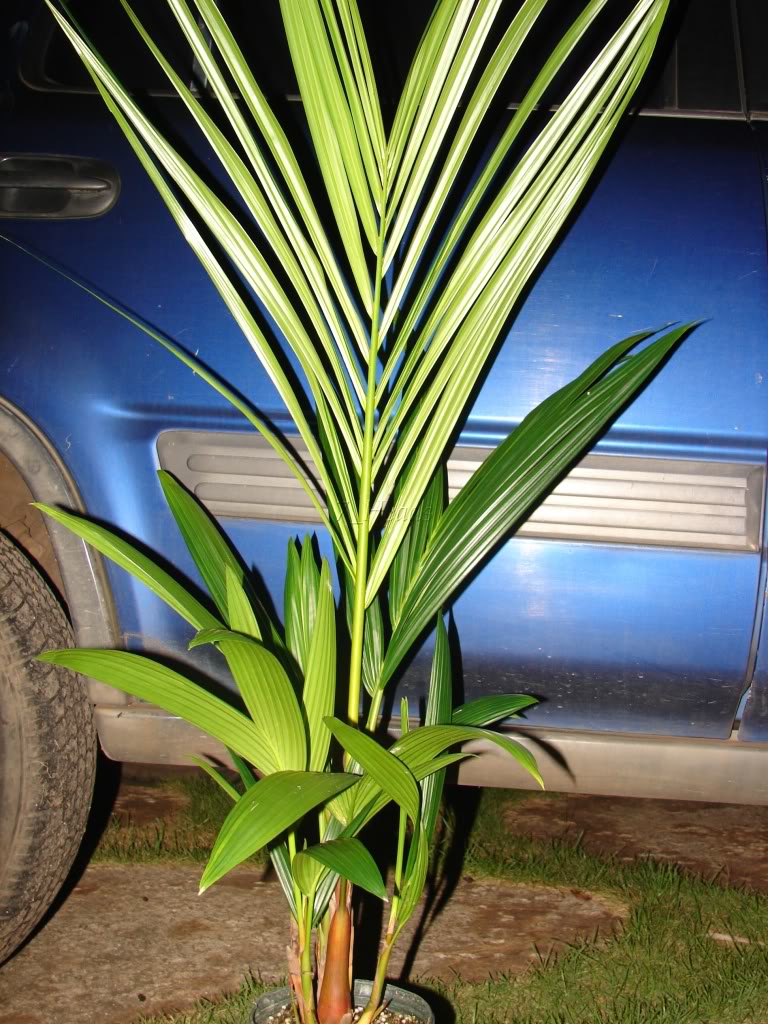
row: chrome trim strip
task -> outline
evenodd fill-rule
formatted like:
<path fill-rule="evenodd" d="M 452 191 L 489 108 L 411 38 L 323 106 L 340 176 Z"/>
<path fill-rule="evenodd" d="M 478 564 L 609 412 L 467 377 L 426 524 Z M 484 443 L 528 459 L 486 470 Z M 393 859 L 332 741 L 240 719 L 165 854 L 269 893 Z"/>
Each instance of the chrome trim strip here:
<path fill-rule="evenodd" d="M 625 456 L 589 455 L 576 466 L 518 529 L 519 536 L 753 552 L 759 550 L 765 466 Z M 262 520 L 318 523 L 318 514 L 286 466 L 263 439 L 251 434 L 175 430 L 162 433 L 157 443 L 160 466 L 171 472 L 217 516 Z M 488 448 L 457 447 L 448 461 L 449 500 L 454 497 L 492 450 Z M 311 461 L 300 440 L 290 439 L 298 456 L 311 471 Z"/>

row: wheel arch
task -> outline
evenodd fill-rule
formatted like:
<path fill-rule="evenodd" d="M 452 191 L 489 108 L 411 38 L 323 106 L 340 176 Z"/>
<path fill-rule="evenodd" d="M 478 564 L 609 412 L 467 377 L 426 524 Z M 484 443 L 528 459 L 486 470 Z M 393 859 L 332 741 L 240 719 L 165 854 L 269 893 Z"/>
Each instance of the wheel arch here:
<path fill-rule="evenodd" d="M 119 629 L 111 591 L 101 557 L 76 536 L 57 523 L 45 519 L 45 532 L 38 535 L 41 545 L 48 550 L 29 552 L 39 562 L 65 601 L 78 646 L 109 648 L 119 646 Z M 28 416 L 5 399 L 0 396 L 0 454 L 8 460 L 14 471 L 11 487 L 0 489 L 0 514 L 7 517 L 26 490 L 31 499 L 83 513 L 87 510 L 72 475 L 53 444 Z M 90 680 L 88 692 L 95 705 L 123 705 L 128 698 L 112 688 Z"/>

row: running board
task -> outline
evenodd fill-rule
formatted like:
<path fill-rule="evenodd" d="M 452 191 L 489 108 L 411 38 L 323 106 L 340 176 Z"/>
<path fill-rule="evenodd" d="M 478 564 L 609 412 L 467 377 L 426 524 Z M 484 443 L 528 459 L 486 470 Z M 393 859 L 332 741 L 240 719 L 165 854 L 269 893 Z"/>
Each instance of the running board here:
<path fill-rule="evenodd" d="M 727 740 L 642 736 L 562 730 L 517 728 L 504 731 L 535 754 L 547 790 L 555 792 L 768 805 L 768 773 L 766 769 L 767 744 L 739 742 L 735 733 Z M 190 765 L 190 754 L 224 764 L 230 763 L 223 747 L 200 730 L 148 703 L 119 707 L 96 706 L 96 723 L 105 754 L 114 760 L 173 765 Z M 465 785 L 537 790 L 538 786 L 513 758 L 488 741 L 467 744 L 465 748 L 474 755 L 459 770 L 458 782 Z"/>

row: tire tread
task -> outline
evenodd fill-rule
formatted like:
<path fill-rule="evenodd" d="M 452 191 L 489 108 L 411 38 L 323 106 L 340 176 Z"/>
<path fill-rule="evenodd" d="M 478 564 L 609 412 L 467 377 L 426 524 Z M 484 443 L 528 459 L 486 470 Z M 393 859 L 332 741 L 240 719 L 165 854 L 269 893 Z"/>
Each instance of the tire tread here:
<path fill-rule="evenodd" d="M 0 964 L 25 939 L 51 904 L 75 858 L 86 824 L 91 802 L 95 772 L 96 742 L 92 708 L 83 680 L 60 667 L 36 661 L 36 655 L 47 649 L 73 646 L 72 631 L 61 606 L 33 566 L 7 538 L 0 534 L 0 691 L 5 713 L 0 729 L 12 730 L 20 763 L 0 762 L 2 798 L 12 801 L 18 812 L 3 837 L 8 849 L 0 851 Z"/>

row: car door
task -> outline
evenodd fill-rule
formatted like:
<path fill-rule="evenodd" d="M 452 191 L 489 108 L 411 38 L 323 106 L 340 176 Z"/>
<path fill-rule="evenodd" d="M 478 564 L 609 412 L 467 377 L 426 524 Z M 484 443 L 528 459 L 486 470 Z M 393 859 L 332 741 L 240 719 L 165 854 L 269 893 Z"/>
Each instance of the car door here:
<path fill-rule="evenodd" d="M 743 66 L 732 9 L 709 0 L 691 5 L 648 99 L 648 110 L 628 122 L 594 191 L 572 222 L 518 311 L 448 464 L 452 491 L 535 404 L 578 373 L 601 349 L 638 329 L 696 317 L 704 321 L 640 398 L 625 410 L 606 436 L 460 595 L 453 610 L 460 637 L 465 696 L 516 690 L 535 693 L 541 703 L 527 715 L 531 726 L 721 738 L 729 736 L 753 671 L 759 626 L 768 412 L 765 396 L 768 296 L 763 181 L 743 86 Z M 44 266 L 2 249 L 4 395 L 49 437 L 74 477 L 90 513 L 137 537 L 188 575 L 193 571 L 164 507 L 153 471 L 158 464 L 172 469 L 211 509 L 265 581 L 276 609 L 281 609 L 283 552 L 292 534 L 315 528 L 297 494 L 279 481 L 253 438 L 213 394 L 139 333 Z M 237 386 L 280 431 L 291 434 L 290 420 L 120 135 L 66 50 L 41 19 L 15 22 L 13 41 L 22 63 L 5 141 L 10 154 L 66 155 L 106 164 L 120 175 L 120 196 L 108 213 L 80 220 L 9 218 L 4 227 L 26 246 L 164 330 Z M 186 658 L 187 632 L 172 613 L 123 573 L 109 571 L 125 642 Z M 217 173 L 159 80 L 123 53 L 155 116 L 212 178 Z M 425 693 L 430 645 L 428 638 L 400 683 L 415 712 Z M 745 3 L 752 40 L 766 38 L 758 4 Z M 108 18 L 99 28 L 106 47 L 117 32 Z"/>

